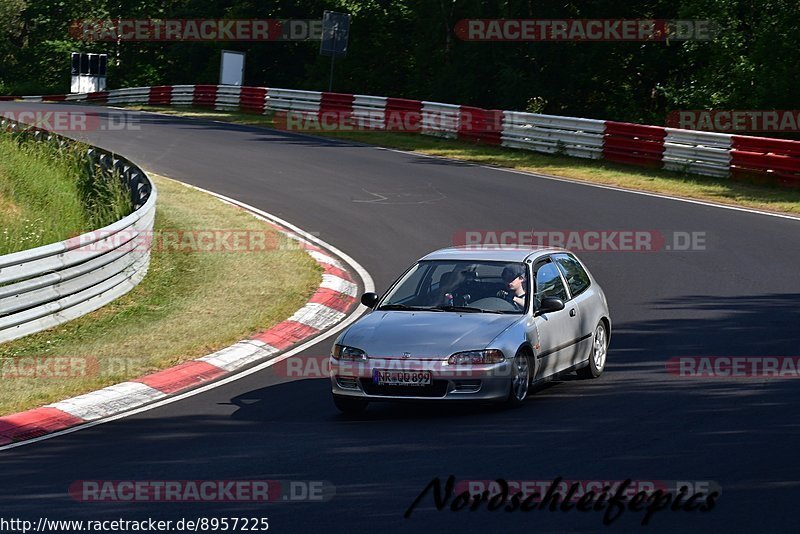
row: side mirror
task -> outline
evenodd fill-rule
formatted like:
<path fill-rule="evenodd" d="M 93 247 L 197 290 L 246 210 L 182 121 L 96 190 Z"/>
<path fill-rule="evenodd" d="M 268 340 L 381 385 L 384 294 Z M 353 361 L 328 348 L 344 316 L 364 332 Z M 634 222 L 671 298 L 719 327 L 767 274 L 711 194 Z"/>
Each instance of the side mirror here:
<path fill-rule="evenodd" d="M 542 314 L 554 312 L 562 310 L 565 308 L 564 302 L 560 299 L 552 297 L 548 297 L 543 299 L 539 308 L 534 315 L 542 315 Z"/>
<path fill-rule="evenodd" d="M 380 299 L 380 297 L 377 293 L 371 292 L 366 292 L 361 297 L 361 303 L 365 306 L 369 308 L 373 308 L 377 303 Z M 563 302 L 562 307 L 563 309 Z"/>

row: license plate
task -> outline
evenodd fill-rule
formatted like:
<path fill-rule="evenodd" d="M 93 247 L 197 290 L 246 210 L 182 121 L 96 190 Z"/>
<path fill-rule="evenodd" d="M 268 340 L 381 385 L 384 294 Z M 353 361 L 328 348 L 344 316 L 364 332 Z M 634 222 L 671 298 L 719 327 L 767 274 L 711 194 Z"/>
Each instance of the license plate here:
<path fill-rule="evenodd" d="M 373 383 L 380 385 L 415 386 L 426 386 L 432 384 L 432 373 L 429 371 L 408 371 L 378 370 L 373 370 Z"/>

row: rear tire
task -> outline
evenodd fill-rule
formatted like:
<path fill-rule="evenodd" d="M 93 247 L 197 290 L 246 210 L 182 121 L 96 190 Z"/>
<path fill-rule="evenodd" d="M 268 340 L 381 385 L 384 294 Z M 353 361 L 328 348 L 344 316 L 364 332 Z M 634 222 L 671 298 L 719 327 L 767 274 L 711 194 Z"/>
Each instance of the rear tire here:
<path fill-rule="evenodd" d="M 597 326 L 592 340 L 592 344 L 588 364 L 586 367 L 577 370 L 578 376 L 583 379 L 597 378 L 603 373 L 606 363 L 608 347 L 608 333 L 604 322 L 602 320 Z"/>
<path fill-rule="evenodd" d="M 333 394 L 333 399 L 335 406 L 343 413 L 349 415 L 355 415 L 363 412 L 368 407 L 368 401 L 363 399 L 347 397 Z"/>
<path fill-rule="evenodd" d="M 527 397 L 530 388 L 532 372 L 531 367 L 531 360 L 527 352 L 519 351 L 515 356 L 512 362 L 512 377 L 510 381 L 510 389 L 508 398 L 506 402 L 508 407 L 517 407 L 522 405 Z"/>

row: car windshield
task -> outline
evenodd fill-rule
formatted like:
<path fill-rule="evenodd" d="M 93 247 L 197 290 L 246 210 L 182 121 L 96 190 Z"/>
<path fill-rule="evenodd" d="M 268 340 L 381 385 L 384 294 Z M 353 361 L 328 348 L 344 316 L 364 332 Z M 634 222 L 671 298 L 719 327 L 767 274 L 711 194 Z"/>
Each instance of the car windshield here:
<path fill-rule="evenodd" d="M 466 313 L 498 313 L 521 314 L 526 310 L 528 302 L 527 296 L 529 288 L 526 266 L 519 262 L 434 260 L 419 262 L 406 273 L 382 301 L 378 309 L 416 311 L 423 310 Z"/>

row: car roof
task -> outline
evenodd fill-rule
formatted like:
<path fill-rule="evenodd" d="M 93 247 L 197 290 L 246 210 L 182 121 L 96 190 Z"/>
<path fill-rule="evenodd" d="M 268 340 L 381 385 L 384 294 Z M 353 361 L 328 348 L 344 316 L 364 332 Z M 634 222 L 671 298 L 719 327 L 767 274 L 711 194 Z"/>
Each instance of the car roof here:
<path fill-rule="evenodd" d="M 489 245 L 463 245 L 436 250 L 422 257 L 419 261 L 436 260 L 494 261 L 523 262 L 527 259 L 534 259 L 552 253 L 566 253 L 570 252 L 562 248 L 541 246 L 530 246 L 524 247 Z"/>

